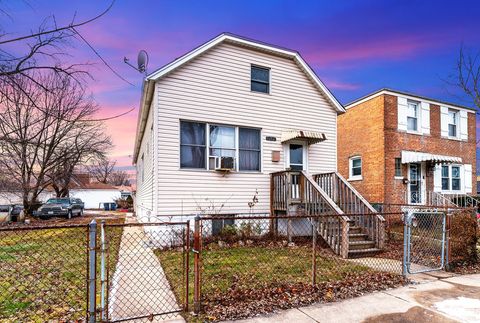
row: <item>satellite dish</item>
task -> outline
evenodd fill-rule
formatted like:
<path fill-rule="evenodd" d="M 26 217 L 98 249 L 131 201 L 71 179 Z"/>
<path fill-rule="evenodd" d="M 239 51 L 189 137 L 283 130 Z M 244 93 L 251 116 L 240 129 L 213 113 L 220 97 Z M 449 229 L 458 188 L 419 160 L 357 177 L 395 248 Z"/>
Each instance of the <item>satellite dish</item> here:
<path fill-rule="evenodd" d="M 137 67 L 136 67 L 130 63 L 128 58 L 126 57 L 124 57 L 124 63 L 125 63 L 136 70 L 141 73 L 146 73 L 146 71 L 148 64 L 148 55 L 146 51 L 144 50 L 140 50 L 138 54 L 137 61 Z"/>
<path fill-rule="evenodd" d="M 146 71 L 148 64 L 148 55 L 146 51 L 144 50 L 140 50 L 138 54 L 137 61 L 138 70 L 143 73 Z"/>

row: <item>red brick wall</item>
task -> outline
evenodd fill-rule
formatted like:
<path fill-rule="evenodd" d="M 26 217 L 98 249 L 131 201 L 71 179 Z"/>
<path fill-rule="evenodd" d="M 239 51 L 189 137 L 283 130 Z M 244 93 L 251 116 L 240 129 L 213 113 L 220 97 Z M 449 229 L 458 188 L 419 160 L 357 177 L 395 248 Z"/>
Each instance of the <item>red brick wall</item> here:
<path fill-rule="evenodd" d="M 468 112 L 468 141 L 460 141 L 441 138 L 440 129 L 440 106 L 431 104 L 430 109 L 430 135 L 416 135 L 398 131 L 397 97 L 392 95 L 382 95 L 356 105 L 338 118 L 338 170 L 344 177 L 348 178 L 349 167 L 348 160 L 350 156 L 361 155 L 363 166 L 362 170 L 363 180 L 359 181 L 350 182 L 370 203 L 404 203 L 406 186 L 401 179 L 395 179 L 395 158 L 400 158 L 402 150 L 420 151 L 429 153 L 462 157 L 463 163 L 472 165 L 472 188 L 476 190 L 476 160 L 475 141 L 476 135 L 475 114 Z M 427 165 L 426 183 L 428 192 L 433 190 L 433 170 Z M 407 166 L 402 164 L 402 175 L 407 178 Z"/>
<path fill-rule="evenodd" d="M 476 138 L 475 119 L 475 114 L 468 112 L 468 141 L 460 141 L 441 138 L 440 127 L 440 106 L 431 104 L 430 107 L 430 135 L 416 135 L 398 131 L 397 100 L 396 96 L 388 95 L 384 95 L 385 99 L 385 189 L 385 199 L 384 203 L 403 203 L 405 195 L 406 185 L 401 180 L 394 180 L 394 158 L 401 156 L 401 150 L 406 150 L 426 152 L 436 154 L 461 157 L 464 164 L 471 164 L 473 173 L 472 178 L 472 187 L 476 188 L 476 178 L 475 174 L 476 164 L 475 139 Z M 426 177 L 427 191 L 433 191 L 433 173 L 432 168 L 427 166 L 427 172 Z M 407 167 L 403 164 L 403 176 L 407 178 Z"/>
<path fill-rule="evenodd" d="M 383 122 L 384 118 L 383 99 L 381 96 L 367 101 L 356 107 L 348 110 L 342 115 L 338 116 L 338 172 L 348 180 L 349 174 L 349 157 L 359 155 L 362 157 L 362 173 L 363 179 L 349 182 L 367 199 L 372 202 L 376 202 L 383 201 L 383 197 L 384 191 L 383 187 L 384 179 L 383 175 L 384 159 L 384 141 Z"/>

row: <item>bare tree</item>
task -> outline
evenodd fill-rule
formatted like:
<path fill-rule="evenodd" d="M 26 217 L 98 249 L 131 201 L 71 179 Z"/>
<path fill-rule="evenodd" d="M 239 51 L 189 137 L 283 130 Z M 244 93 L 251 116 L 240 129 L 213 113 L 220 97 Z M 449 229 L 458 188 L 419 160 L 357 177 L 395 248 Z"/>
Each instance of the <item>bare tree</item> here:
<path fill-rule="evenodd" d="M 51 171 L 48 175 L 57 197 L 64 197 L 69 196 L 69 187 L 76 169 L 88 163 L 93 159 L 106 158 L 106 154 L 112 146 L 112 142 L 105 132 L 101 123 L 84 123 L 77 128 L 72 130 L 72 136 L 71 145 L 63 148 L 63 151 L 59 151 L 58 155 L 60 159 L 56 168 Z"/>
<path fill-rule="evenodd" d="M 123 186 L 121 185 L 129 186 L 130 184 L 129 176 L 127 172 L 126 171 L 118 170 L 114 170 L 110 175 L 108 181 L 109 184 L 116 186 Z"/>
<path fill-rule="evenodd" d="M 39 196 L 52 181 L 53 176 L 59 169 L 68 168 L 74 163 L 72 147 L 76 150 L 85 141 L 91 140 L 90 133 L 87 137 L 83 132 L 99 129 L 97 123 L 87 121 L 97 113 L 97 107 L 90 98 L 86 97 L 84 89 L 74 80 L 67 75 L 60 74 L 53 72 L 38 72 L 33 70 L 28 73 L 38 73 L 33 77 L 26 78 L 19 74 L 8 77 L 14 82 L 0 82 L 0 136 L 5 139 L 0 141 L 0 168 L 3 172 L 3 177 L 16 184 L 21 189 L 23 202 L 26 211 L 30 213 Z"/>
<path fill-rule="evenodd" d="M 110 176 L 114 173 L 115 169 L 116 161 L 112 161 L 107 158 L 98 158 L 93 160 L 91 164 L 87 165 L 86 168 L 91 177 L 93 178 L 100 183 L 108 184 Z"/>
<path fill-rule="evenodd" d="M 480 52 L 475 54 L 470 53 L 466 52 L 463 46 L 460 49 L 456 67 L 456 73 L 451 79 L 450 83 L 457 87 L 465 94 L 466 94 L 471 101 L 477 109 L 480 109 Z"/>

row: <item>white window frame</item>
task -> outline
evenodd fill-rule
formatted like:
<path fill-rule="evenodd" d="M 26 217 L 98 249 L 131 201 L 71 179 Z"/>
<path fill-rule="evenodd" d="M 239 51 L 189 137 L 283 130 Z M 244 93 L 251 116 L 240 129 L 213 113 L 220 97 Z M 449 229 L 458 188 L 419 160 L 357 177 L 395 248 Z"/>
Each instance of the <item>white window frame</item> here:
<path fill-rule="evenodd" d="M 211 157 L 216 157 L 210 154 L 210 149 L 216 149 L 210 146 L 210 127 L 212 126 L 227 127 L 234 128 L 235 134 L 234 143 L 235 141 L 235 157 L 234 155 L 235 163 L 235 167 L 233 171 L 243 173 L 263 173 L 263 152 L 262 133 L 262 129 L 260 128 L 244 126 L 239 126 L 228 124 L 216 123 L 212 123 L 200 121 L 188 120 L 183 120 L 183 119 L 179 122 L 186 122 L 199 123 L 204 124 L 206 133 L 206 143 L 205 147 L 206 151 L 205 156 L 206 159 L 205 164 L 205 168 L 181 168 L 181 159 L 180 150 L 179 153 L 178 166 L 180 170 L 193 171 L 215 171 L 215 169 L 210 169 L 209 161 Z M 240 128 L 254 129 L 259 131 L 260 149 L 259 153 L 260 157 L 259 163 L 259 170 L 239 170 L 239 157 L 240 153 L 239 142 L 239 134 Z M 181 143 L 179 137 L 179 149 L 181 149 Z"/>
<path fill-rule="evenodd" d="M 448 108 L 448 121 L 447 125 L 448 137 L 451 139 L 459 139 L 460 137 L 460 111 L 455 109 Z M 451 136 L 450 133 L 450 125 L 456 125 L 455 126 L 455 136 Z M 451 122 L 450 117 L 450 113 L 454 113 L 455 115 L 455 123 L 453 124 Z"/>
<path fill-rule="evenodd" d="M 421 103 L 417 101 L 409 100 L 407 100 L 406 122 L 406 128 L 408 133 L 420 134 L 421 132 L 421 125 Z M 408 128 L 408 119 L 411 118 L 415 118 L 416 120 L 416 130 L 412 130 Z M 415 105 L 415 117 L 410 117 L 409 114 L 409 109 L 411 104 Z"/>
<path fill-rule="evenodd" d="M 441 192 L 444 193 L 463 193 L 465 190 L 464 182 L 462 181 L 466 180 L 462 177 L 462 172 L 464 172 L 464 168 L 463 165 L 457 164 L 442 164 L 441 167 L 441 174 L 440 178 L 441 182 L 440 181 Z M 453 186 L 453 172 L 452 168 L 454 167 L 458 167 L 459 169 L 459 176 L 458 178 L 460 182 L 459 185 L 459 189 L 454 191 Z M 443 189 L 443 187 L 442 183 L 444 178 L 446 178 L 447 177 L 443 177 L 443 167 L 447 167 L 448 169 L 448 182 L 449 186 L 447 190 Z"/>
<path fill-rule="evenodd" d="M 255 64 L 251 64 L 250 67 L 250 84 L 249 82 L 250 88 L 250 92 L 255 93 L 257 93 L 265 95 L 270 95 L 271 93 L 271 82 L 272 84 L 271 75 L 271 68 Z M 252 68 L 254 68 L 263 69 L 268 71 L 268 92 L 264 92 L 252 90 L 252 86 L 251 84 L 253 80 L 252 81 L 251 72 Z M 263 83 L 263 82 L 256 81 L 256 82 Z"/>
<path fill-rule="evenodd" d="M 363 179 L 363 164 L 362 157 L 360 156 L 353 156 L 349 158 L 349 176 L 348 180 L 350 181 L 361 180 Z M 353 175 L 353 161 L 359 159 L 360 159 L 360 175 Z"/>

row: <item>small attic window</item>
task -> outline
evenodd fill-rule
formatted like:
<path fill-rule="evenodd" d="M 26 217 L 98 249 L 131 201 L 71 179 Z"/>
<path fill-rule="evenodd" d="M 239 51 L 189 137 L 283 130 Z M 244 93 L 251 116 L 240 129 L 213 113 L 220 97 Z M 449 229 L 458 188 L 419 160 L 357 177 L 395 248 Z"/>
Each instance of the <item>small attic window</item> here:
<path fill-rule="evenodd" d="M 256 92 L 265 93 L 269 94 L 270 80 L 270 69 L 251 65 L 251 91 Z"/>

